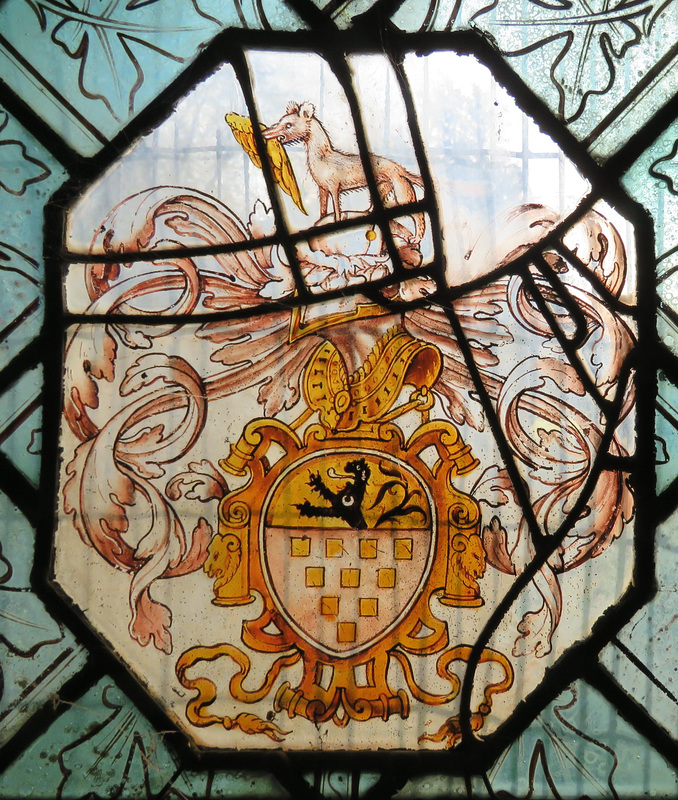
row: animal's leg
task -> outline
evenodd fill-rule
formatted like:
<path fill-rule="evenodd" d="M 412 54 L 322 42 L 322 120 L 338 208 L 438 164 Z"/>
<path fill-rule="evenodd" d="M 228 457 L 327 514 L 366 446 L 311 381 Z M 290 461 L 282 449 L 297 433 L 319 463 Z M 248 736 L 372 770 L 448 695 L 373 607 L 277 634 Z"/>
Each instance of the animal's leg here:
<path fill-rule="evenodd" d="M 337 494 L 327 487 L 324 482 L 319 473 L 311 473 L 309 478 L 308 485 L 317 493 L 322 497 L 329 502 L 333 502 L 336 498 Z"/>
<path fill-rule="evenodd" d="M 324 188 L 319 186 L 320 212 L 320 216 L 321 218 L 327 215 L 327 211 L 329 195 L 329 191 Z"/>
<path fill-rule="evenodd" d="M 336 222 L 340 221 L 341 217 L 340 196 L 340 191 L 338 187 L 332 192 L 332 196 L 334 209 L 334 217 Z"/>
<path fill-rule="evenodd" d="M 294 504 L 299 511 L 301 516 L 305 517 L 334 518 L 340 519 L 342 516 L 331 508 L 312 505 L 309 501 L 306 500 L 302 503 Z"/>

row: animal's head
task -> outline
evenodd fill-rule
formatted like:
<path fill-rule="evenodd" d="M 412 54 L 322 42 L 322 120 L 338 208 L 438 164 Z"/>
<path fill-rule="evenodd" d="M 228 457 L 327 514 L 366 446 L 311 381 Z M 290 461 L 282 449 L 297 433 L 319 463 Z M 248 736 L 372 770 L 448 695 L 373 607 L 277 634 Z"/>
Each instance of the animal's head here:
<path fill-rule="evenodd" d="M 290 102 L 287 107 L 287 112 L 278 122 L 262 131 L 263 137 L 268 140 L 276 139 L 283 144 L 290 144 L 307 141 L 310 135 L 311 121 L 315 115 L 315 106 L 308 102 L 300 103 Z"/>
<path fill-rule="evenodd" d="M 450 558 L 450 567 L 463 584 L 474 591 L 478 591 L 477 579 L 482 578 L 486 568 L 486 558 L 481 539 L 478 535 L 472 535 L 468 538 L 462 534 L 457 534 L 453 537 Z"/>
<path fill-rule="evenodd" d="M 365 460 L 361 458 L 347 463 L 344 468 L 346 472 L 355 475 L 356 479 L 365 483 L 369 478 L 371 473 L 370 469 Z"/>

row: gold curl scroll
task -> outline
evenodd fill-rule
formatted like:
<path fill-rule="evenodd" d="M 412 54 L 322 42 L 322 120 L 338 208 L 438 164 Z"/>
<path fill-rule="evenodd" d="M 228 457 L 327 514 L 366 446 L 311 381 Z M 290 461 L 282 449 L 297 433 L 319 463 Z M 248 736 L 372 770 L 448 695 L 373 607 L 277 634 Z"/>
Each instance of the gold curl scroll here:
<path fill-rule="evenodd" d="M 266 142 L 267 151 L 274 179 L 283 191 L 290 196 L 295 204 L 303 213 L 307 215 L 290 160 L 282 144 L 276 139 L 271 139 Z M 225 114 L 225 119 L 231 130 L 236 140 L 247 154 L 254 165 L 261 169 L 261 161 L 254 138 L 252 123 L 250 118 L 233 113 Z M 262 130 L 266 127 L 262 125 Z"/>
<path fill-rule="evenodd" d="M 221 725 L 227 730 L 238 729 L 249 735 L 265 735 L 276 742 L 281 742 L 289 732 L 281 730 L 277 725 L 249 713 L 240 713 L 235 717 L 221 716 L 209 713 L 208 708 L 217 697 L 217 685 L 211 680 L 203 676 L 191 679 L 185 673 L 199 661 L 213 661 L 225 655 L 231 658 L 240 667 L 230 680 L 229 687 L 232 696 L 241 702 L 254 703 L 264 699 L 269 693 L 282 669 L 292 666 L 300 660 L 302 654 L 297 652 L 282 656 L 275 661 L 268 670 L 261 686 L 253 691 L 245 690 L 242 684 L 251 670 L 251 662 L 248 656 L 236 647 L 225 642 L 214 646 L 198 646 L 185 651 L 178 660 L 176 666 L 176 674 L 181 685 L 188 689 L 197 691 L 197 695 L 187 703 L 186 717 L 194 726 L 203 727 L 215 724 Z"/>
<path fill-rule="evenodd" d="M 492 662 L 500 665 L 504 673 L 504 677 L 500 681 L 488 684 L 484 690 L 483 699 L 476 711 L 471 714 L 471 729 L 475 732 L 481 729 L 492 708 L 492 699 L 493 695 L 506 692 L 513 685 L 514 677 L 514 670 L 508 659 L 501 653 L 490 648 L 484 648 L 480 656 L 479 663 L 485 663 Z M 459 714 L 447 719 L 439 729 L 434 734 L 424 734 L 418 737 L 418 741 L 444 742 L 447 749 L 454 747 L 462 738 L 461 725 Z M 472 650 L 471 646 L 461 645 L 444 652 L 439 658 L 437 664 L 437 671 L 440 676 L 459 684 L 459 679 L 450 669 L 450 665 L 456 661 L 468 662 Z"/>
<path fill-rule="evenodd" d="M 408 657 L 405 653 L 395 649 L 390 652 L 390 656 L 396 660 L 400 665 L 409 690 L 414 698 L 429 705 L 443 705 L 449 703 L 458 695 L 461 685 L 459 678 L 452 673 L 447 673 L 446 671 L 441 674 L 439 669 L 439 674 L 452 685 L 451 691 L 446 694 L 434 694 L 425 690 L 417 683 L 413 672 L 412 665 Z"/>

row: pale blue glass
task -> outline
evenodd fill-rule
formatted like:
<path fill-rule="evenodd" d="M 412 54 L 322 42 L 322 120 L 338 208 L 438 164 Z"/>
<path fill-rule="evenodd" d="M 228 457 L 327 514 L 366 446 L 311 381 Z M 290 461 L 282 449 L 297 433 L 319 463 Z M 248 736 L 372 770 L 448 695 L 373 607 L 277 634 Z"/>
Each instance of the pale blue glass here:
<path fill-rule="evenodd" d="M 595 690 L 582 681 L 577 681 L 550 704 L 497 762 L 487 775 L 494 793 L 506 792 L 519 797 L 529 796 L 530 788 L 534 797 L 552 797 L 551 779 L 561 798 L 597 797 L 606 798 L 616 796 L 623 798 L 656 797 L 674 797 L 678 789 L 678 775 L 620 715 L 614 707 Z M 477 777 L 472 784 L 478 796 L 491 796 Z M 529 766 L 536 753 L 538 757 L 533 776 Z"/>
<path fill-rule="evenodd" d="M 12 89 L 25 99 L 72 148 L 85 155 L 92 155 L 177 77 L 215 35 L 225 28 L 268 28 L 284 30 L 299 27 L 298 17 L 279 0 L 267 0 L 263 3 L 211 0 L 174 0 L 170 3 L 156 1 L 135 3 L 118 0 L 105 4 L 79 0 L 70 5 L 48 0 L 8 0 L 0 6 L 0 68 Z"/>
<path fill-rule="evenodd" d="M 44 205 L 66 176 L 65 170 L 44 147 L 37 142 L 8 112 L 0 107 L 0 367 L 4 367 L 39 331 L 42 320 L 42 304 L 41 291 L 43 275 L 42 265 Z"/>
<path fill-rule="evenodd" d="M 0 449 L 10 460 L 29 480 L 37 488 L 39 482 L 40 470 L 42 416 L 41 398 L 43 377 L 41 368 L 37 367 L 23 375 L 0 396 Z"/>
<path fill-rule="evenodd" d="M 48 613 L 43 602 L 30 588 L 30 577 L 35 541 L 34 533 L 24 517 L 5 495 L 0 494 L 0 666 L 3 688 L 0 704 L 0 744 L 4 744 L 27 720 L 49 701 L 65 681 L 82 669 L 87 659 L 85 650 L 77 644 L 71 633 Z M 17 784 L 4 780 L 0 785 L 4 786 L 5 797 L 17 793 Z"/>
<path fill-rule="evenodd" d="M 644 2 L 618 5 L 612 10 L 607 3 L 543 3 L 538 0 L 475 0 L 432 2 L 409 1 L 401 5 L 393 16 L 394 23 L 405 31 L 478 29 L 490 35 L 498 48 L 507 58 L 508 64 L 589 149 L 602 162 L 615 153 L 674 93 L 678 71 L 675 57 L 678 38 L 678 6 L 674 3 Z"/>
<path fill-rule="evenodd" d="M 0 7 L 0 71 L 9 88 L 76 154 L 93 156 L 190 65 L 205 46 L 226 27 L 294 31 L 305 26 L 284 0 L 187 0 L 99 3 L 83 0 L 68 4 L 47 0 L 7 0 Z M 678 4 L 641 1 L 611 10 L 600 0 L 586 5 L 525 0 L 404 1 L 392 18 L 401 31 L 477 29 L 492 36 L 509 65 L 602 164 L 618 151 L 675 92 L 678 85 Z M 26 748 L 3 775 L 0 797 L 148 796 L 171 792 L 189 797 L 291 797 L 262 757 L 262 769 L 185 769 L 164 737 L 112 680 L 105 678 L 87 691 Z M 503 754 L 486 776 L 494 794 L 552 796 L 554 782 L 559 796 L 674 797 L 678 792 L 676 772 L 597 691 L 580 681 L 557 697 Z M 36 536 L 22 513 L 0 494 L 0 662 L 5 690 L 0 701 L 0 740 L 7 741 L 85 665 L 88 654 L 29 587 Z M 67 176 L 66 169 L 5 110 L 0 108 L 0 368 L 4 368 L 39 332 L 41 324 L 45 203 Z M 661 525 L 657 538 L 658 596 L 639 611 L 600 658 L 621 686 L 671 735 L 678 729 L 678 679 L 675 664 L 678 584 L 676 574 L 678 514 Z M 651 213 L 655 226 L 658 291 L 663 305 L 678 312 L 678 124 L 678 123 L 672 125 L 640 156 L 623 178 L 624 188 Z M 3 455 L 36 487 L 39 480 L 41 408 L 39 371 L 28 371 L 11 384 L 0 398 L 0 429 L 9 431 L 0 443 Z M 656 490 L 663 492 L 678 476 L 678 390 L 663 373 L 658 384 Z M 354 797 L 376 791 L 379 772 L 305 771 L 302 777 L 326 797 Z M 396 794 L 399 799 L 467 795 L 464 778 L 434 773 L 413 778 Z M 378 4 L 373 0 L 339 2 L 313 1 L 341 28 L 349 28 L 358 16 Z M 660 308 L 657 325 L 661 341 L 678 356 L 678 325 Z M 481 776 L 471 777 L 473 794 L 491 796 Z M 528 767 L 536 752 L 535 772 Z"/>
<path fill-rule="evenodd" d="M 269 772 L 236 769 L 194 771 L 182 770 L 172 750 L 164 741 L 164 734 L 158 732 L 111 679 L 104 678 L 52 724 L 46 732 L 32 743 L 5 773 L 4 788 L 0 788 L 0 796 L 21 798 L 61 796 L 69 798 L 91 796 L 136 798 L 159 795 L 171 791 L 171 796 L 202 798 L 239 797 L 282 799 L 291 797 Z"/>

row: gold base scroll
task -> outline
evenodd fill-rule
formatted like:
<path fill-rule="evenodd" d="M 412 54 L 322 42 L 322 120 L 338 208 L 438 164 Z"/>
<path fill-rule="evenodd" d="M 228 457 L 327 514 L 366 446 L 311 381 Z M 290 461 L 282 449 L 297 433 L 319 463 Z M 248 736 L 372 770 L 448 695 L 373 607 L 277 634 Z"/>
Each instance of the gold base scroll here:
<path fill-rule="evenodd" d="M 492 706 L 492 699 L 495 694 L 500 694 L 509 690 L 513 684 L 514 678 L 514 671 L 508 659 L 501 653 L 489 648 L 484 648 L 480 656 L 479 663 L 496 663 L 500 665 L 504 673 L 504 677 L 500 681 L 488 684 L 485 688 L 483 694 L 483 700 L 476 711 L 471 714 L 470 722 L 472 731 L 477 732 L 483 727 L 485 720 L 490 713 Z M 444 742 L 447 749 L 454 747 L 462 738 L 461 724 L 459 714 L 447 719 L 436 733 L 420 735 L 419 741 Z M 472 650 L 470 646 L 463 645 L 451 649 L 442 655 L 438 662 L 438 673 L 452 675 L 449 671 L 449 666 L 455 661 L 468 662 Z M 460 685 L 458 677 L 456 684 Z"/>
<path fill-rule="evenodd" d="M 290 718 L 302 716 L 317 724 L 331 719 L 338 727 L 346 727 L 350 720 L 363 721 L 376 717 L 385 721 L 395 714 L 405 719 L 409 716 L 410 706 L 407 693 L 401 689 L 394 694 L 385 686 L 380 686 L 378 696 L 366 697 L 364 690 L 358 693 L 349 691 L 345 688 L 337 689 L 330 703 L 326 703 L 314 696 L 309 697 L 302 688 L 293 689 L 288 681 L 281 685 L 276 695 L 274 703 L 274 711 L 285 710 Z"/>
<path fill-rule="evenodd" d="M 211 647 L 198 646 L 183 652 L 176 665 L 176 674 L 181 685 L 190 690 L 196 690 L 197 694 L 187 705 L 186 714 L 189 721 L 195 726 L 204 727 L 215 724 L 221 725 L 227 730 L 238 729 L 249 735 L 264 735 L 276 742 L 281 742 L 289 732 L 281 730 L 278 726 L 251 713 L 241 713 L 234 717 L 216 715 L 209 712 L 209 707 L 217 698 L 217 685 L 206 677 L 189 678 L 186 672 L 199 662 L 213 661 L 224 656 L 230 657 L 238 666 L 238 670 L 230 681 L 230 692 L 235 699 L 247 703 L 254 703 L 266 697 L 282 669 L 294 665 L 301 657 L 299 652 L 283 656 L 276 660 L 269 669 L 261 686 L 256 691 L 245 691 L 242 685 L 244 680 L 250 672 L 251 664 L 249 657 L 242 651 L 230 644 L 219 644 Z"/>

